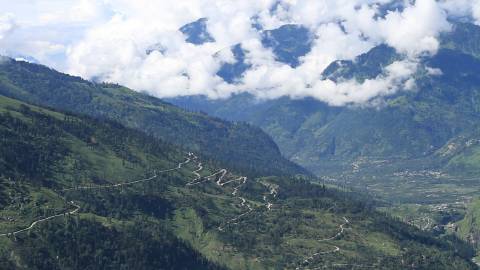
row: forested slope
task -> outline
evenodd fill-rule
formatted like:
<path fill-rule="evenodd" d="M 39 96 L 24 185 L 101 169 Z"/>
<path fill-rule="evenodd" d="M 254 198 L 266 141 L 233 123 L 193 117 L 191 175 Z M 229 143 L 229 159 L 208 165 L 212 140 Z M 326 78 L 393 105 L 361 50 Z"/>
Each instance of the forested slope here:
<path fill-rule="evenodd" d="M 260 129 L 245 123 L 238 122 L 234 123 L 210 117 L 204 114 L 185 111 L 158 99 L 117 85 L 105 84 L 97 84 L 60 73 L 46 67 L 4 58 L 0 67 L 0 94 L 28 102 L 72 112 L 79 113 L 101 118 L 115 120 L 125 125 L 162 139 L 170 143 L 200 152 L 208 157 L 222 162 L 230 167 L 235 167 L 258 172 L 265 175 L 274 174 L 288 174 L 293 175 L 298 173 L 309 174 L 304 169 L 282 157 L 278 148 L 271 138 Z"/>
<path fill-rule="evenodd" d="M 0 194 L 0 268 L 15 269 L 220 269 L 305 269 L 316 267 L 350 269 L 354 267 L 368 267 L 378 269 L 475 269 L 469 260 L 474 250 L 454 237 L 438 238 L 373 210 L 374 202 L 356 193 L 340 191 L 336 188 L 310 183 L 309 179 L 286 177 L 243 177 L 256 173 L 235 171 L 214 162 L 202 159 L 200 153 L 190 153 L 135 130 L 126 128 L 116 122 L 94 119 L 38 107 L 0 96 Z"/>

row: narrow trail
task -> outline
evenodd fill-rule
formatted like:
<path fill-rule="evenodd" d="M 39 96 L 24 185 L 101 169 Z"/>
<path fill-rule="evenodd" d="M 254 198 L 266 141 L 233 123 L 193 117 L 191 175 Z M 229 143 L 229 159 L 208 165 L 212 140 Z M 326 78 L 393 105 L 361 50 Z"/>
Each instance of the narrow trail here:
<path fill-rule="evenodd" d="M 59 190 L 56 192 L 63 192 L 83 190 L 89 190 L 104 189 L 115 188 L 148 182 L 153 180 L 157 178 L 159 173 L 164 173 L 181 169 L 185 165 L 189 163 L 192 159 L 193 153 L 188 153 L 188 158 L 183 162 L 178 163 L 176 167 L 159 171 L 154 171 L 154 175 L 151 177 L 139 180 L 132 181 L 114 184 L 103 185 L 91 186 L 81 186 Z M 77 213 L 81 208 L 79 205 L 72 201 L 67 203 L 75 207 L 75 209 L 62 213 L 50 216 L 33 221 L 30 226 L 19 230 L 7 233 L 0 233 L 0 237 L 9 236 L 13 235 L 14 236 L 20 233 L 26 232 L 31 230 L 39 224 L 59 217 L 63 217 L 67 215 L 71 215 Z M 64 197 L 62 195 L 62 199 L 66 201 Z"/>
<path fill-rule="evenodd" d="M 197 169 L 192 173 L 196 176 L 191 182 L 187 183 L 187 186 L 192 186 L 201 184 L 210 181 L 219 175 L 220 175 L 215 183 L 219 186 L 223 187 L 228 184 L 236 182 L 240 182 L 240 184 L 234 188 L 232 195 L 241 201 L 240 206 L 248 211 L 226 222 L 223 226 L 219 226 L 219 230 L 223 230 L 227 226 L 236 222 L 244 216 L 249 214 L 255 210 L 247 203 L 245 198 L 238 196 L 238 191 L 247 181 L 247 177 L 240 177 L 223 182 L 228 173 L 227 169 L 222 169 L 206 177 L 201 177 L 200 173 L 203 169 L 202 162 L 197 162 Z M 62 193 L 83 190 L 89 190 L 87 191 L 118 188 L 152 181 L 158 178 L 159 174 L 179 170 L 184 166 L 193 160 L 197 161 L 199 158 L 192 153 L 188 153 L 188 157 L 185 161 L 178 163 L 177 167 L 158 171 L 154 170 L 153 176 L 138 180 L 112 184 L 79 186 L 57 190 L 57 192 Z M 14 235 L 32 230 L 34 228 L 39 224 L 56 218 L 74 214 L 78 212 L 81 209 L 79 205 L 72 201 L 68 203 L 75 208 L 75 209 L 36 220 L 31 223 L 28 227 L 11 232 L 5 233 L 0 233 L 0 237 Z M 271 205 L 269 202 L 266 209 L 271 209 Z M 62 196 L 64 200 L 66 199 Z"/>
<path fill-rule="evenodd" d="M 341 248 L 335 245 L 333 250 L 323 251 L 319 251 L 304 259 L 302 262 L 303 267 L 297 267 L 296 270 L 308 270 L 319 269 L 317 268 L 305 268 L 310 264 L 311 264 L 314 260 L 320 256 L 335 253 L 341 252 Z M 346 226 L 351 223 L 350 222 L 346 217 L 343 217 L 344 221 L 345 222 L 340 225 L 339 226 L 339 230 L 334 236 L 327 238 L 322 239 L 318 239 L 317 242 L 324 242 L 333 241 L 341 237 L 344 233 L 346 229 L 345 226 Z"/>
<path fill-rule="evenodd" d="M 267 184 L 262 182 L 262 186 L 263 184 L 269 191 L 269 195 L 273 197 L 273 199 L 277 199 L 276 198 L 278 194 L 278 186 L 273 184 Z M 264 194 L 263 199 L 266 204 L 267 210 L 270 211 L 272 210 L 273 204 L 269 201 L 267 200 L 267 196 L 265 195 Z"/>
<path fill-rule="evenodd" d="M 229 178 L 229 172 L 225 169 L 221 169 L 214 173 L 208 176 L 202 177 L 199 173 L 204 169 L 202 164 L 194 154 L 192 160 L 197 163 L 197 169 L 192 172 L 196 177 L 186 184 L 186 186 L 194 186 L 210 182 L 214 182 L 217 186 L 222 187 L 232 183 L 240 183 L 234 187 L 231 195 L 239 201 L 239 207 L 244 208 L 246 211 L 226 221 L 216 228 L 220 231 L 224 231 L 229 225 L 234 225 L 239 223 L 239 220 L 253 212 L 256 211 L 247 201 L 244 197 L 238 195 L 240 188 L 246 184 L 249 178 L 243 176 L 235 178 Z M 308 268 L 308 265 L 320 256 L 341 252 L 342 250 L 339 246 L 333 245 L 333 250 L 319 251 L 306 258 L 301 262 L 302 266 L 297 267 L 296 270 L 301 270 L 328 269 L 326 266 L 314 268 Z M 268 195 L 264 195 L 263 196 L 263 201 L 268 212 L 272 210 L 273 204 L 266 198 L 269 196 L 275 199 L 278 195 L 278 186 L 270 183 L 261 183 L 268 191 Z M 350 222 L 346 217 L 343 217 L 344 222 L 338 226 L 338 231 L 334 236 L 327 238 L 317 240 L 317 242 L 327 242 L 339 239 L 345 232 Z M 362 268 L 376 268 L 373 266 L 355 264 L 342 264 L 339 263 L 330 265 L 333 267 L 349 267 L 347 266 Z M 336 206 L 332 206 L 333 209 Z M 329 212 L 332 209 L 328 209 Z"/>
<path fill-rule="evenodd" d="M 202 178 L 199 172 L 203 170 L 203 166 L 201 162 L 198 162 L 197 169 L 193 173 L 196 177 L 191 182 L 187 183 L 187 186 L 192 186 L 204 183 L 210 181 L 215 177 L 221 175 L 216 182 L 217 185 L 222 187 L 230 183 L 237 182 L 241 182 L 241 184 L 235 187 L 232 196 L 236 196 L 241 200 L 241 206 L 247 208 L 248 211 L 228 221 L 225 226 L 234 222 L 244 216 L 255 210 L 248 204 L 247 205 L 245 198 L 237 196 L 238 190 L 247 182 L 247 177 L 241 177 L 224 182 L 223 180 L 229 172 L 225 169 L 222 169 L 217 172 Z M 158 178 L 159 174 L 179 170 L 184 166 L 194 160 L 198 160 L 198 157 L 192 153 L 188 153 L 188 158 L 184 161 L 179 163 L 176 167 L 159 171 L 154 170 L 154 175 L 150 177 L 138 180 L 113 184 L 99 185 L 93 185 L 79 186 L 57 190 L 57 192 L 62 193 L 83 190 L 94 190 L 118 188 L 120 187 L 133 185 L 152 181 Z M 80 210 L 80 206 L 71 200 L 69 204 L 75 207 L 75 209 L 62 213 L 50 216 L 33 221 L 28 227 L 16 231 L 5 233 L 0 233 L 0 237 L 14 235 L 32 230 L 34 228 L 39 224 L 56 218 L 74 214 Z M 219 227 L 220 230 L 223 227 Z"/>
<path fill-rule="evenodd" d="M 245 198 L 239 195 L 239 190 L 247 183 L 248 178 L 244 176 L 229 179 L 229 173 L 226 169 L 222 169 L 210 175 L 202 177 L 200 173 L 204 168 L 202 162 L 198 162 L 198 157 L 192 153 L 188 153 L 188 157 L 185 161 L 178 163 L 177 167 L 158 171 L 154 170 L 153 176 L 138 180 L 113 184 L 80 186 L 62 189 L 56 191 L 62 193 L 83 190 L 97 190 L 123 187 L 152 181 L 158 178 L 159 174 L 179 170 L 187 164 L 193 161 L 197 163 L 197 169 L 191 172 L 196 176 L 185 186 L 195 186 L 213 181 L 218 186 L 223 188 L 228 185 L 234 183 L 239 183 L 234 187 L 230 195 L 239 200 L 239 206 L 246 211 L 226 221 L 218 227 L 218 231 L 224 231 L 227 226 L 238 224 L 241 219 L 255 211 L 259 208 L 255 209 L 249 204 Z M 58 218 L 75 214 L 80 211 L 81 207 L 72 200 L 67 203 L 74 208 L 72 210 L 68 210 L 62 213 L 53 215 L 33 221 L 28 227 L 7 233 L 0 233 L 0 237 L 11 236 L 30 231 L 40 224 Z M 314 268 L 307 268 L 314 260 L 320 256 L 340 252 L 341 248 L 337 246 L 333 246 L 333 250 L 316 252 L 303 260 L 302 267 L 297 267 L 296 270 L 303 270 L 326 269 L 326 266 Z M 268 199 L 269 196 L 275 199 L 278 195 L 278 186 L 271 184 L 262 183 L 268 191 L 268 195 L 264 195 L 263 198 L 267 212 L 272 210 L 273 204 Z M 339 231 L 332 237 L 316 240 L 319 242 L 324 242 L 333 241 L 339 238 L 344 234 L 346 227 L 350 222 L 345 216 L 343 218 L 345 222 L 339 226 Z M 374 268 L 374 266 L 347 264 L 331 264 L 330 267 L 345 267 Z M 64 197 L 61 198 L 66 201 Z"/>
<path fill-rule="evenodd" d="M 198 173 L 203 170 L 203 167 L 201 162 L 200 161 L 197 165 L 197 170 L 193 171 L 193 174 L 195 174 L 196 178 L 192 180 L 192 183 L 196 182 L 197 180 L 201 179 L 201 175 Z M 194 156 L 193 160 L 197 160 L 197 158 L 198 157 Z"/>
<path fill-rule="evenodd" d="M 314 268 L 310 268 L 307 270 L 312 270 L 329 269 L 341 267 L 349 267 L 349 269 L 353 269 L 357 268 L 364 269 L 373 269 L 377 268 L 377 266 L 371 265 L 353 264 L 341 263 L 336 263 L 326 266 L 318 267 Z"/>
<path fill-rule="evenodd" d="M 178 164 L 175 168 L 167 169 L 159 171 L 154 170 L 154 175 L 148 178 L 132 181 L 119 183 L 115 184 L 97 185 L 80 186 L 58 190 L 62 192 L 72 191 L 83 190 L 87 190 L 106 189 L 115 188 L 137 184 L 151 181 L 155 179 L 159 176 L 158 174 L 170 172 L 175 171 L 180 169 L 185 165 L 191 162 L 191 157 L 188 157 L 184 162 L 178 163 Z"/>
<path fill-rule="evenodd" d="M 213 174 L 202 178 L 197 176 L 198 177 L 185 185 L 190 186 L 192 186 L 201 184 L 207 182 L 211 181 L 215 176 L 221 175 L 216 183 L 219 185 L 218 182 L 222 180 L 226 175 L 227 174 L 227 170 L 223 169 Z M 198 174 L 199 173 L 194 171 L 194 173 Z M 201 164 L 200 162 L 199 164 Z"/>
<path fill-rule="evenodd" d="M 303 262 L 303 268 L 297 266 L 296 270 L 310 270 L 329 269 L 341 267 L 349 267 L 350 269 L 357 268 L 363 268 L 374 269 L 378 267 L 375 265 L 354 264 L 342 263 L 335 263 L 318 267 L 309 268 L 308 265 L 312 263 L 317 257 L 324 255 L 341 252 L 341 248 L 335 245 L 333 250 L 326 251 L 314 253 L 313 255 L 307 258 Z M 335 236 L 328 238 L 317 240 L 318 242 L 322 242 L 333 241 L 337 239 L 342 236 L 347 228 L 345 227 L 351 223 L 346 217 L 343 217 L 344 223 L 339 226 L 339 231 Z"/>
<path fill-rule="evenodd" d="M 345 226 L 351 223 L 349 221 L 346 217 L 343 217 L 343 218 L 345 222 L 339 226 L 340 230 L 335 236 L 326 239 L 318 240 L 316 241 L 321 242 L 330 241 L 334 240 L 339 237 L 342 236 L 345 230 Z"/>
<path fill-rule="evenodd" d="M 222 188 L 229 184 L 234 183 L 240 183 L 233 188 L 233 192 L 231 194 L 234 198 L 238 199 L 240 203 L 239 206 L 245 209 L 245 212 L 242 213 L 224 222 L 224 223 L 216 228 L 220 231 L 224 231 L 225 228 L 230 225 L 238 224 L 238 221 L 244 217 L 255 211 L 255 209 L 249 204 L 245 198 L 238 195 L 239 189 L 247 183 L 248 179 L 247 177 L 243 176 L 237 178 L 227 179 L 229 172 L 225 169 L 221 169 L 214 173 L 208 176 L 203 177 L 199 174 L 203 169 L 202 163 L 198 160 L 198 156 L 192 155 L 193 156 L 192 160 L 197 162 L 197 169 L 192 172 L 196 177 L 186 184 L 186 186 L 194 186 L 214 181 L 216 185 Z M 267 201 L 265 195 L 264 197 L 265 205 L 269 212 L 272 208 L 273 204 Z M 278 195 L 277 189 L 271 190 L 268 191 L 275 197 Z"/>
<path fill-rule="evenodd" d="M 236 181 L 241 181 L 241 183 L 234 188 L 232 193 L 230 193 L 234 196 L 237 196 L 238 191 L 242 186 L 246 184 L 247 180 L 247 177 L 242 177 L 235 179 L 229 182 Z"/>
<path fill-rule="evenodd" d="M 13 235 L 14 236 L 20 233 L 25 232 L 26 232 L 32 229 L 37 225 L 43 222 L 59 217 L 63 217 L 67 215 L 71 215 L 76 213 L 80 210 L 80 206 L 76 204 L 72 201 L 68 202 L 73 206 L 75 207 L 75 209 L 70 211 L 65 212 L 60 214 L 53 215 L 48 217 L 37 220 L 31 223 L 29 227 L 12 232 L 8 233 L 4 233 L 0 234 L 0 238 L 2 236 L 9 236 Z"/>

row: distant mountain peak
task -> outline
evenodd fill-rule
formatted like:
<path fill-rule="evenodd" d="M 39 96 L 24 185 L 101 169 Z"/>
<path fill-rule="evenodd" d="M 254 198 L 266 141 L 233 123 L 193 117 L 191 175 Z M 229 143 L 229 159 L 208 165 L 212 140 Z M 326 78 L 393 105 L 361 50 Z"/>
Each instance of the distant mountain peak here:
<path fill-rule="evenodd" d="M 244 73 L 247 70 L 252 66 L 245 62 L 245 52 L 240 43 L 230 48 L 236 62 L 232 63 L 224 63 L 216 74 L 220 77 L 227 83 L 232 84 L 236 82 Z"/>
<path fill-rule="evenodd" d="M 376 77 L 382 73 L 384 68 L 395 61 L 401 59 L 401 55 L 397 53 L 395 49 L 387 45 L 383 44 L 373 48 L 369 51 L 356 57 L 354 60 L 337 60 L 332 63 L 324 70 L 322 75 L 326 78 L 337 82 L 340 79 L 351 79 L 355 78 L 360 80 L 365 79 L 371 79 Z"/>
<path fill-rule="evenodd" d="M 470 23 L 455 23 L 452 31 L 442 34 L 440 38 L 442 47 L 450 49 L 457 50 L 475 57 L 480 59 L 480 26 Z"/>
<path fill-rule="evenodd" d="M 398 11 L 403 12 L 403 11 L 405 8 L 405 3 L 404 1 L 400 1 L 394 0 L 395 1 L 391 1 L 388 3 L 378 5 L 377 13 L 376 16 L 379 17 L 384 18 L 388 13 Z"/>
<path fill-rule="evenodd" d="M 215 40 L 210 34 L 208 31 L 207 26 L 208 19 L 206 18 L 201 18 L 196 21 L 187 24 L 181 27 L 179 30 L 181 32 L 186 36 L 186 42 L 191 43 L 197 45 L 201 45 L 206 43 L 215 42 Z"/>
<path fill-rule="evenodd" d="M 273 49 L 277 61 L 287 64 L 294 68 L 300 65 L 300 58 L 306 55 L 311 51 L 313 39 L 310 30 L 305 26 L 293 24 L 287 24 L 273 30 L 267 30 L 262 33 L 262 43 L 264 47 Z"/>
<path fill-rule="evenodd" d="M 31 63 L 34 64 L 38 64 L 41 62 L 32 56 L 20 54 L 13 54 L 11 55 L 5 56 L 1 56 L 0 58 L 0 62 L 4 61 L 8 59 L 12 59 L 16 61 L 23 62 Z"/>

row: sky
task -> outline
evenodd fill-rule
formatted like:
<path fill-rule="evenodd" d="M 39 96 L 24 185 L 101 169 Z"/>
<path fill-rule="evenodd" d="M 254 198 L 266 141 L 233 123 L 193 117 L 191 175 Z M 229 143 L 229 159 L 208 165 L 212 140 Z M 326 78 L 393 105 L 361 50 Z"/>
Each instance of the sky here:
<path fill-rule="evenodd" d="M 295 98 L 312 97 L 335 106 L 371 103 L 399 91 L 410 91 L 415 89 L 415 81 L 411 78 L 417 69 L 420 56 L 436 54 L 439 46 L 438 35 L 452 30 L 448 17 L 463 17 L 480 24 L 480 0 L 430 0 L 404 1 L 405 9 L 393 10 L 384 16 L 378 16 L 380 5 L 387 4 L 392 0 L 184 0 L 177 1 L 163 0 L 0 0 L 0 54 L 38 62 L 64 72 L 91 80 L 119 83 L 138 91 L 144 91 L 158 97 L 169 97 L 193 95 L 205 95 L 211 98 L 226 98 L 235 93 L 248 92 L 260 98 L 268 99 L 286 96 Z M 355 80 L 336 82 L 322 78 L 321 73 L 334 60 L 350 60 L 380 44 L 388 44 L 406 57 L 386 67 L 383 73 L 376 78 L 360 83 Z M 276 61 L 272 50 L 261 45 L 261 34 L 253 25 L 253 18 L 265 29 L 274 29 L 286 24 L 299 24 L 308 28 L 314 37 L 312 50 L 300 60 L 300 65 L 295 67 Z M 216 75 L 222 64 L 234 61 L 230 48 L 240 42 L 246 53 L 246 62 L 252 66 L 237 83 L 231 85 Z M 200 18 L 208 18 L 207 29 L 215 41 L 199 45 L 188 43 L 179 28 Z M 153 46 L 163 49 L 149 54 L 144 53 Z M 441 74 L 440 70 L 431 74 Z"/>

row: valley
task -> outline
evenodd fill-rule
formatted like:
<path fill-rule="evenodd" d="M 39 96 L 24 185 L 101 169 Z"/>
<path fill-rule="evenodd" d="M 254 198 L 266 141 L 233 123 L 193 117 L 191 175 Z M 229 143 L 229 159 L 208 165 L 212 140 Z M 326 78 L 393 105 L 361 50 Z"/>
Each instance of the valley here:
<path fill-rule="evenodd" d="M 419 58 L 420 66 L 414 76 L 416 83 L 413 91 L 402 91 L 387 97 L 378 104 L 334 106 L 310 97 L 266 99 L 258 98 L 249 93 L 235 94 L 228 98 L 214 100 L 204 96 L 177 97 L 168 101 L 182 107 L 196 111 L 203 111 L 209 114 L 234 121 L 246 121 L 260 127 L 274 139 L 283 154 L 292 161 L 304 166 L 319 177 L 319 182 L 330 184 L 354 191 L 382 202 L 378 209 L 417 227 L 438 234 L 457 234 L 465 239 L 465 233 L 459 233 L 458 228 L 474 203 L 480 196 L 479 173 L 478 78 L 478 41 L 480 27 L 471 23 L 452 22 L 453 28 L 439 37 L 440 48 L 436 54 Z M 380 45 L 352 60 L 340 60 L 332 62 L 322 73 L 323 77 L 334 81 L 353 80 L 360 82 L 382 77 L 385 67 L 406 57 L 387 45 Z M 291 44 L 292 48 L 305 43 L 305 38 Z M 439 69 L 442 73 L 432 74 L 431 69 Z M 232 73 L 228 76 L 241 78 L 241 74 Z M 281 40 L 277 40 L 278 46 L 286 46 Z"/>
<path fill-rule="evenodd" d="M 102 121 L 27 104 L 0 96 L 2 151 L 16 155 L 3 154 L 0 164 L 8 164 L 0 181 L 0 191 L 3 195 L 0 211 L 0 266 L 7 269 L 54 269 L 58 267 L 79 267 L 93 261 L 105 267 L 142 265 L 144 269 L 155 269 L 159 264 L 196 265 L 196 269 L 270 269 L 274 268 L 301 269 L 331 268 L 348 269 L 354 265 L 384 269 L 402 269 L 402 263 L 422 263 L 438 269 L 473 269 L 468 260 L 471 253 L 465 244 L 449 238 L 436 239 L 433 235 L 397 221 L 371 207 L 374 202 L 354 192 L 345 192 L 334 186 L 313 184 L 308 176 L 257 176 L 252 173 L 243 174 L 189 151 L 184 151 L 139 132 L 108 121 Z M 160 252 L 164 249 L 179 251 L 166 253 L 164 257 L 148 257 L 149 261 L 142 261 L 151 249 Z M 124 252 L 134 255 L 123 261 L 114 260 Z M 31 149 L 28 155 L 21 154 L 25 141 L 31 142 L 27 149 Z M 34 146 L 52 149 L 48 154 L 42 150 L 35 150 Z M 44 159 L 50 160 L 47 167 L 42 167 Z M 7 163 L 5 157 L 17 157 Z M 24 140 L 22 136 L 33 136 L 30 140 Z M 412 256 L 411 252 L 425 256 L 421 257 Z M 92 238 L 109 240 L 96 242 Z M 97 252 L 91 254 L 92 244 Z"/>
<path fill-rule="evenodd" d="M 256 1 L 186 0 L 176 3 L 165 1 L 30 1 L 3 2 L 0 12 L 0 270 L 274 270 L 367 269 L 390 270 L 471 270 L 480 268 L 480 1 L 428 0 L 274 0 Z"/>

